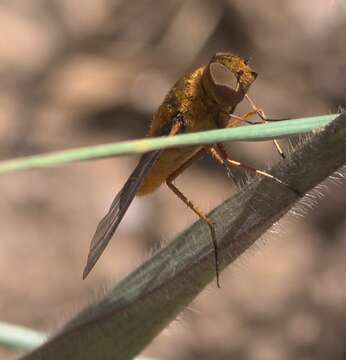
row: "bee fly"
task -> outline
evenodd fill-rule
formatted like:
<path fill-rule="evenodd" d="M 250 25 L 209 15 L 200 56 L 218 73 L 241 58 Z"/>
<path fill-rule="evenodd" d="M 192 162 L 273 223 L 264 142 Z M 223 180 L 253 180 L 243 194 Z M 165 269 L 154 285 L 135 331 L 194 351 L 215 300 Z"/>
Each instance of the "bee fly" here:
<path fill-rule="evenodd" d="M 243 58 L 230 53 L 218 53 L 213 56 L 208 64 L 195 70 L 179 79 L 169 92 L 153 117 L 148 134 L 149 137 L 166 136 L 210 130 L 220 128 L 229 128 L 241 126 L 253 115 L 258 114 L 263 122 L 267 121 L 263 111 L 257 108 L 247 95 L 249 88 L 256 79 L 257 75 Z M 83 274 L 83 279 L 87 276 L 105 249 L 135 196 L 144 196 L 154 191 L 164 182 L 209 228 L 214 251 L 215 269 L 218 288 L 219 286 L 219 264 L 217 244 L 214 227 L 212 222 L 205 213 L 195 206 L 174 184 L 174 180 L 196 160 L 206 154 L 210 154 L 216 161 L 226 168 L 237 166 L 243 167 L 260 175 L 269 177 L 275 181 L 285 185 L 282 181 L 263 171 L 257 170 L 229 158 L 222 143 L 203 146 L 192 146 L 172 149 L 152 151 L 143 155 L 138 164 L 122 188 L 113 201 L 108 212 L 100 222 L 92 239 L 86 265 Z M 245 97 L 250 103 L 253 110 L 242 116 L 233 115 L 236 107 Z M 276 141 L 278 152 L 283 156 L 282 151 Z"/>

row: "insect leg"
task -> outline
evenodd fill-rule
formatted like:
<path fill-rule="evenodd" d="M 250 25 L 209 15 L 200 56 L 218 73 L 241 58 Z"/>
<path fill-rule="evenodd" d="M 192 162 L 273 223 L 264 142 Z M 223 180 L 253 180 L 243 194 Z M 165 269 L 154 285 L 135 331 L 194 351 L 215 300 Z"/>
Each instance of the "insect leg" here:
<path fill-rule="evenodd" d="M 177 169 L 167 178 L 166 182 L 169 188 L 190 208 L 200 219 L 206 223 L 210 230 L 213 245 L 214 249 L 215 265 L 215 269 L 217 285 L 220 289 L 219 274 L 219 265 L 218 250 L 215 231 L 214 225 L 212 221 L 207 217 L 207 215 L 196 206 L 173 184 L 173 181 L 185 170 L 196 160 L 202 156 L 208 151 L 209 147 L 204 147 L 183 164 L 182 166 Z"/>
<path fill-rule="evenodd" d="M 256 114 L 259 116 L 263 123 L 268 123 L 267 118 L 263 110 L 258 108 L 252 100 L 246 93 L 245 96 L 245 97 L 249 103 L 253 110 L 253 111 L 247 113 L 252 115 Z M 286 157 L 281 147 L 276 139 L 273 140 L 273 141 L 276 148 L 280 156 L 284 159 L 286 158 Z"/>
<path fill-rule="evenodd" d="M 218 143 L 216 147 L 209 148 L 209 151 L 213 158 L 222 165 L 225 166 L 225 164 L 230 167 L 233 166 L 237 166 L 243 168 L 256 174 L 260 176 L 264 176 L 284 186 L 294 192 L 297 196 L 302 197 L 302 195 L 296 190 L 281 180 L 276 177 L 265 171 L 256 169 L 240 162 L 235 160 L 230 159 L 225 149 L 223 144 Z"/>

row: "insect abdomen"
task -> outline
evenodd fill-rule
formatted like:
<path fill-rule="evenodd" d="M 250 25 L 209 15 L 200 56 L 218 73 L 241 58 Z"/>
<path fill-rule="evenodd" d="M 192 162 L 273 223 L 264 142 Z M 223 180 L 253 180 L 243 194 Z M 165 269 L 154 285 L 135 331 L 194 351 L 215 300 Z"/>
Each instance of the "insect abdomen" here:
<path fill-rule="evenodd" d="M 190 147 L 186 148 L 173 149 L 164 151 L 159 159 L 155 164 L 145 179 L 143 183 L 139 189 L 137 193 L 138 196 L 142 196 L 150 193 L 157 189 L 162 183 L 164 183 L 169 176 L 192 156 L 201 148 L 199 147 Z"/>

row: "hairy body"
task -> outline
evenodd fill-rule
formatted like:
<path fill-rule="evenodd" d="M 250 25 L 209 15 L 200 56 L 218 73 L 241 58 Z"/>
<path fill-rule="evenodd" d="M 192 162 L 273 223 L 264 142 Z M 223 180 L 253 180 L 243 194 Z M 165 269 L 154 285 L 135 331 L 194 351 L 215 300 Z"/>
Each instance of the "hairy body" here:
<path fill-rule="evenodd" d="M 230 116 L 245 96 L 248 89 L 256 78 L 257 74 L 253 72 L 245 60 L 238 56 L 228 53 L 219 53 L 214 56 L 207 65 L 199 68 L 178 80 L 168 93 L 163 102 L 154 115 L 147 135 L 153 137 L 167 135 L 172 136 L 182 133 L 189 133 L 227 127 L 238 127 L 243 121 L 239 118 L 231 118 Z M 182 148 L 154 151 L 143 155 L 134 171 L 115 198 L 106 216 L 100 221 L 91 243 L 87 263 L 83 274 L 84 278 L 88 275 L 107 245 L 126 212 L 134 197 L 148 194 L 154 191 L 165 181 L 172 191 L 194 211 L 210 228 L 215 251 L 216 272 L 218 276 L 217 248 L 214 230 L 209 219 L 182 194 L 173 184 L 174 179 L 188 166 L 194 158 L 209 147 L 190 146 Z"/>
<path fill-rule="evenodd" d="M 184 114 L 185 127 L 184 130 L 185 133 L 210 130 L 222 127 L 222 119 L 229 119 L 229 113 L 234 111 L 231 106 L 220 106 L 208 93 L 208 83 L 202 80 L 208 66 L 203 66 L 181 78 L 170 90 L 163 102 L 154 115 L 148 134 L 151 137 L 159 136 L 159 132 L 163 125 L 169 122 L 178 113 Z M 136 195 L 145 195 L 155 190 L 176 170 L 190 158 L 199 151 L 202 147 L 185 147 L 183 148 L 171 149 L 163 151 L 160 157 L 151 170 L 145 179 Z M 254 80 L 252 71 L 246 63 L 239 57 L 234 56 L 232 60 L 228 64 L 234 72 L 242 73 L 244 83 L 249 84 Z M 228 127 L 236 127 L 240 125 L 241 121 L 233 118 L 231 122 L 228 123 Z"/>

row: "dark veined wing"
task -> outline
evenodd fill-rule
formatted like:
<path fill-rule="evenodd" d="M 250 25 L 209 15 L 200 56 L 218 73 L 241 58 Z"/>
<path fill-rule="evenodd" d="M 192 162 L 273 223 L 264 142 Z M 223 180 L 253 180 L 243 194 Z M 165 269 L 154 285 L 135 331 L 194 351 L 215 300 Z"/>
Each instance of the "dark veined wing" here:
<path fill-rule="evenodd" d="M 143 155 L 137 166 L 113 201 L 108 212 L 100 222 L 92 239 L 86 265 L 83 272 L 83 278 L 84 280 L 94 266 L 106 247 L 120 223 L 143 181 L 150 170 L 161 155 L 162 150 L 156 150 Z"/>

